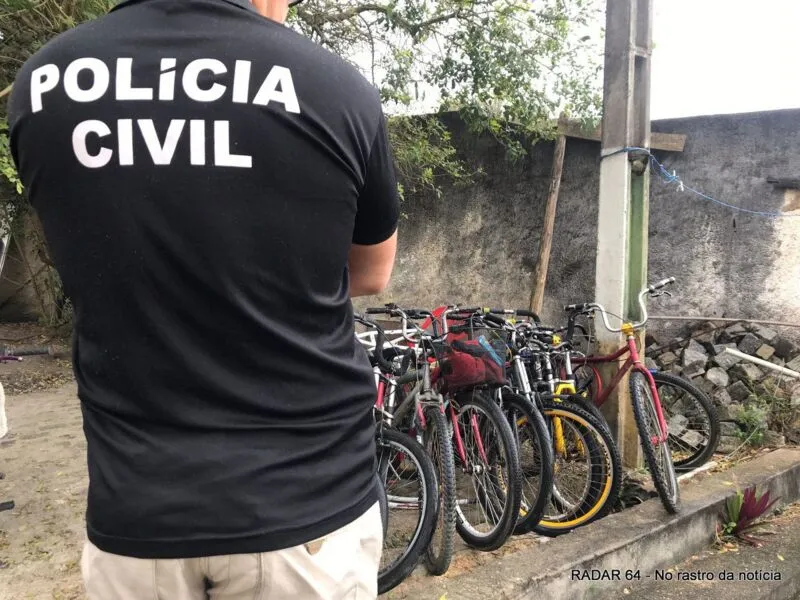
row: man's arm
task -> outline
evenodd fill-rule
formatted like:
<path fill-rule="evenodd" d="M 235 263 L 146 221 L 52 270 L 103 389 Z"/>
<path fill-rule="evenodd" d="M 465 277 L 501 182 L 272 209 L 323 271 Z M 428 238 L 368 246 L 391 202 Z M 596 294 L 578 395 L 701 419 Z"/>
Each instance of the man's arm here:
<path fill-rule="evenodd" d="M 384 290 L 388 284 L 392 272 L 397 246 L 397 231 L 388 240 L 372 245 L 352 244 L 349 255 L 350 291 L 351 297 L 355 297 L 378 294 Z"/>
<path fill-rule="evenodd" d="M 350 293 L 352 297 L 377 294 L 383 291 L 388 284 L 392 270 L 397 246 L 397 225 L 399 217 L 399 200 L 394 169 L 385 122 L 382 118 L 367 161 L 367 167 L 364 186 L 359 197 L 351 248 L 349 255 Z"/>

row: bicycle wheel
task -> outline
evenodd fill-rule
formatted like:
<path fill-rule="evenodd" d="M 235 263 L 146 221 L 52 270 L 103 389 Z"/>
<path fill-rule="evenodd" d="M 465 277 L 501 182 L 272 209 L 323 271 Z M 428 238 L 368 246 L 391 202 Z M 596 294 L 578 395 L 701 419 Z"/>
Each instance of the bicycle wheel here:
<path fill-rule="evenodd" d="M 437 485 L 433 464 L 421 445 L 411 437 L 394 429 L 380 428 L 377 433 L 378 472 L 384 485 L 388 502 L 388 532 L 384 539 L 383 549 L 378 576 L 378 588 L 380 595 L 393 589 L 413 571 L 430 541 L 437 515 Z"/>
<path fill-rule="evenodd" d="M 603 427 L 606 431 L 610 433 L 610 426 L 598 406 L 594 404 L 592 396 L 587 397 L 580 395 L 571 395 L 566 398 L 566 400 L 591 414 L 597 424 Z"/>
<path fill-rule="evenodd" d="M 720 433 L 720 424 L 718 414 L 711 400 L 695 385 L 683 378 L 667 373 L 657 372 L 652 374 L 655 381 L 665 418 L 669 426 L 669 441 L 673 462 L 677 471 L 687 471 L 695 469 L 706 463 L 716 450 L 719 443 Z"/>
<path fill-rule="evenodd" d="M 456 531 L 456 494 L 455 471 L 451 428 L 440 406 L 432 406 L 425 411 L 426 425 L 424 435 L 426 451 L 431 457 L 437 473 L 439 504 L 436 523 L 432 538 L 427 548 L 425 556 L 426 567 L 431 575 L 442 575 L 448 570 L 453 554 Z"/>
<path fill-rule="evenodd" d="M 666 510 L 672 514 L 677 513 L 680 501 L 679 487 L 675 470 L 672 460 L 672 454 L 668 441 L 660 442 L 661 432 L 656 410 L 655 403 L 648 379 L 640 371 L 634 371 L 630 376 L 630 386 L 634 416 L 639 433 L 640 441 L 655 486 Z"/>
<path fill-rule="evenodd" d="M 607 514 L 616 503 L 623 473 L 618 450 L 608 430 L 588 412 L 576 405 L 563 401 L 545 401 L 542 406 L 554 449 L 554 470 L 552 494 L 544 516 L 533 530 L 543 535 L 557 536 L 589 523 Z"/>
<path fill-rule="evenodd" d="M 502 405 L 508 416 L 509 422 L 515 432 L 522 475 L 522 497 L 518 519 L 513 533 L 519 535 L 529 532 L 541 519 L 549 502 L 553 483 L 553 452 L 548 430 L 544 418 L 539 410 L 524 396 L 504 391 L 502 395 Z"/>
<path fill-rule="evenodd" d="M 383 536 L 384 540 L 388 534 L 388 524 L 389 506 L 388 499 L 382 478 L 381 478 L 377 472 L 375 476 L 376 480 L 376 486 L 379 498 L 378 499 L 382 523 Z"/>
<path fill-rule="evenodd" d="M 516 444 L 511 428 L 498 405 L 483 392 L 476 390 L 466 393 L 459 394 L 452 408 L 455 415 L 453 442 L 459 451 L 456 460 L 461 468 L 456 470 L 456 485 L 458 500 L 456 506 L 456 529 L 466 543 L 481 550 L 494 550 L 500 547 L 510 535 L 516 524 L 521 502 L 521 472 Z"/>
<path fill-rule="evenodd" d="M 576 392 L 575 396 L 570 396 L 569 400 L 575 403 L 580 407 L 589 412 L 610 432 L 610 428 L 607 421 L 597 405 L 594 402 L 598 395 L 600 388 L 600 382 L 598 382 L 598 377 L 594 369 L 589 365 L 581 365 L 575 369 L 574 373 Z"/>

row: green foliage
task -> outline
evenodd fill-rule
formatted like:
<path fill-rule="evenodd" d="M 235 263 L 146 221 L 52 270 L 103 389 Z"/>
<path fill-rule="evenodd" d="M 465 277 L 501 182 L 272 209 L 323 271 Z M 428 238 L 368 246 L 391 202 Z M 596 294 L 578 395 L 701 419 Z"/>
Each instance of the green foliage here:
<path fill-rule="evenodd" d="M 8 125 L 6 119 L 0 119 L 0 174 L 18 195 L 23 195 L 23 186 L 19 178 L 10 155 L 8 132 Z"/>
<path fill-rule="evenodd" d="M 387 110 L 393 114 L 458 110 L 474 133 L 488 133 L 505 145 L 512 160 L 526 154 L 524 139 L 553 137 L 555 130 L 553 119 L 562 113 L 581 120 L 597 120 L 600 105 L 599 82 L 602 31 L 599 24 L 605 3 L 595 0 L 439 0 L 308 0 L 293 11 L 292 26 L 359 67 L 380 88 Z M 414 153 L 397 152 L 399 160 Z"/>
<path fill-rule="evenodd" d="M 756 546 L 760 546 L 762 541 L 751 534 L 764 525 L 759 521 L 774 505 L 780 498 L 776 498 L 770 501 L 770 492 L 767 491 L 759 495 L 754 485 L 742 492 L 737 490 L 736 494 L 728 499 L 726 503 L 726 508 L 722 524 L 718 528 L 718 534 L 723 536 L 734 537 Z"/>
<path fill-rule="evenodd" d="M 771 376 L 758 383 L 744 382 L 750 391 L 745 407 L 736 415 L 736 419 L 742 429 L 738 434 L 741 439 L 750 445 L 758 447 L 763 444 L 766 432 L 769 430 L 784 434 L 791 437 L 797 433 L 797 426 L 800 421 L 800 406 L 793 405 L 791 394 L 785 381 Z"/>
<path fill-rule="evenodd" d="M 399 116 L 389 119 L 389 134 L 400 181 L 406 183 L 401 188 L 401 195 L 407 192 L 414 193 L 428 190 L 440 195 L 441 191 L 438 184 L 442 178 L 457 182 L 466 182 L 476 173 L 468 171 L 463 163 L 456 157 L 456 151 L 451 142 L 451 134 L 438 118 L 433 116 L 419 117 L 405 117 Z"/>
<path fill-rule="evenodd" d="M 767 418 L 768 428 L 773 431 L 791 436 L 798 433 L 797 426 L 800 416 L 800 406 L 793 404 L 789 381 L 781 377 L 769 376 L 759 383 L 752 386 L 752 397 L 761 406 L 767 410 Z"/>
<path fill-rule="evenodd" d="M 751 446 L 757 447 L 762 445 L 768 426 L 768 409 L 762 402 L 757 399 L 752 399 L 737 416 L 737 421 L 740 426 L 740 431 L 737 432 L 738 437 Z"/>

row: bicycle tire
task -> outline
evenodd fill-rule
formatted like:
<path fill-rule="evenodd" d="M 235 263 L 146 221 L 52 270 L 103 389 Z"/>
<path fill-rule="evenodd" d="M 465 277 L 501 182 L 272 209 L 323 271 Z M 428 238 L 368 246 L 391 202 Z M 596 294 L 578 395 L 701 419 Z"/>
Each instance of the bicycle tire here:
<path fill-rule="evenodd" d="M 376 487 L 378 494 L 378 499 L 382 525 L 383 538 L 386 539 L 388 532 L 388 523 L 389 507 L 388 498 L 384 484 L 377 471 L 375 475 L 376 483 Z"/>
<path fill-rule="evenodd" d="M 550 537 L 561 535 L 592 522 L 606 515 L 616 503 L 619 493 L 623 472 L 620 456 L 616 445 L 608 429 L 598 422 L 592 414 L 579 406 L 567 401 L 548 401 L 543 402 L 544 417 L 550 426 L 556 418 L 567 420 L 575 433 L 581 436 L 582 443 L 586 444 L 586 453 L 590 458 L 590 467 L 587 473 L 587 485 L 583 496 L 574 507 L 566 512 L 545 515 L 533 529 L 537 533 Z M 551 506 L 555 506 L 557 501 L 560 473 L 555 471 Z M 555 456 L 556 463 L 560 457 Z"/>
<path fill-rule="evenodd" d="M 425 410 L 426 428 L 424 434 L 426 450 L 431 457 L 437 474 L 439 501 L 437 520 L 432 536 L 425 553 L 425 562 L 428 572 L 433 575 L 442 575 L 448 571 L 453 556 L 456 533 L 456 498 L 455 465 L 452 444 L 452 432 L 446 417 L 438 405 Z M 437 534 L 441 534 L 441 539 L 437 538 Z"/>
<path fill-rule="evenodd" d="M 668 441 L 654 445 L 652 441 L 653 436 L 660 436 L 660 431 L 655 406 L 649 381 L 641 371 L 634 371 L 630 376 L 630 388 L 633 405 L 634 418 L 639 432 L 640 441 L 650 473 L 663 505 L 670 514 L 678 513 L 680 502 L 680 491 Z"/>
<path fill-rule="evenodd" d="M 566 400 L 576 405 L 580 408 L 590 413 L 594 417 L 598 424 L 602 425 L 611 434 L 610 427 L 605 417 L 598 406 L 593 401 L 592 397 L 584 397 L 576 394 L 568 396 Z"/>
<path fill-rule="evenodd" d="M 525 396 L 503 391 L 502 404 L 509 417 L 509 424 L 516 429 L 516 439 L 522 474 L 522 503 L 513 533 L 517 535 L 528 533 L 541 519 L 549 502 L 553 484 L 553 471 L 554 465 L 553 452 L 549 434 L 543 415 Z M 532 456 L 532 460 L 523 460 L 527 456 Z M 528 447 L 526 440 L 531 443 Z"/>
<path fill-rule="evenodd" d="M 384 453 L 388 446 L 395 446 L 412 458 L 422 479 L 421 488 L 425 495 L 421 518 L 418 523 L 411 543 L 401 555 L 399 559 L 380 569 L 378 575 L 378 588 L 379 594 L 385 593 L 400 584 L 414 570 L 430 541 L 437 516 L 437 484 L 433 463 L 421 445 L 413 438 L 399 431 L 389 428 L 379 428 L 376 437 L 378 460 L 378 472 L 384 481 L 387 459 Z M 384 538 L 385 545 L 391 535 Z M 388 490 L 384 483 L 384 489 Z"/>
<path fill-rule="evenodd" d="M 705 444 L 696 452 L 685 458 L 676 460 L 676 454 L 684 448 L 684 444 L 679 445 L 678 441 L 674 436 L 670 435 L 673 463 L 677 471 L 687 471 L 695 469 L 705 464 L 717 449 L 720 437 L 720 423 L 718 414 L 711 400 L 703 391 L 686 379 L 669 373 L 657 372 L 652 374 L 657 385 L 662 384 L 671 385 L 684 391 L 692 402 L 694 409 L 704 413 L 709 427 L 708 438 Z M 663 400 L 663 395 L 659 390 L 659 396 L 662 400 L 662 408 L 666 410 Z M 685 405 L 687 399 L 685 396 L 682 401 Z"/>
<path fill-rule="evenodd" d="M 494 513 L 498 508 L 500 513 L 487 531 L 478 531 L 476 524 L 472 524 L 464 513 L 459 500 L 456 506 L 456 530 L 465 542 L 472 547 L 486 551 L 495 550 L 502 546 L 511 534 L 517 522 L 521 501 L 521 481 L 522 477 L 517 449 L 512 429 L 498 405 L 481 390 L 474 390 L 458 395 L 454 407 L 458 418 L 471 408 L 482 414 L 486 429 L 491 428 L 496 436 L 498 442 L 496 450 L 491 455 L 491 464 L 483 465 L 463 464 L 460 456 L 456 459 L 462 462 L 462 473 L 471 475 L 487 473 L 495 480 L 489 482 L 490 486 L 486 486 L 486 481 L 473 483 L 473 489 L 479 490 L 477 501 L 484 515 L 492 508 Z M 502 505 L 487 496 L 488 487 L 498 493 L 502 493 L 503 498 L 496 498 Z M 485 440 L 489 431 L 485 431 L 480 438 Z M 484 445 L 484 454 L 490 459 Z M 468 429 L 472 434 L 472 421 Z M 459 482 L 457 477 L 457 495 Z M 463 444 L 466 452 L 467 444 Z"/>

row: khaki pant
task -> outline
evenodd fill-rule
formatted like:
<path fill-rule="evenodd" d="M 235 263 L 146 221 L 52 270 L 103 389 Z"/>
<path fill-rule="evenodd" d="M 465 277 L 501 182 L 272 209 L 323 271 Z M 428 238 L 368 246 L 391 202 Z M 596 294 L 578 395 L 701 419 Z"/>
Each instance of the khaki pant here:
<path fill-rule="evenodd" d="M 188 559 L 140 559 L 110 554 L 102 551 L 88 541 L 85 546 L 81 566 L 89 600 L 330 600 L 373 599 L 377 597 L 377 577 L 383 540 L 379 507 L 376 503 L 364 515 L 342 528 L 321 539 L 288 549 L 258 554 L 247 554 Z"/>

